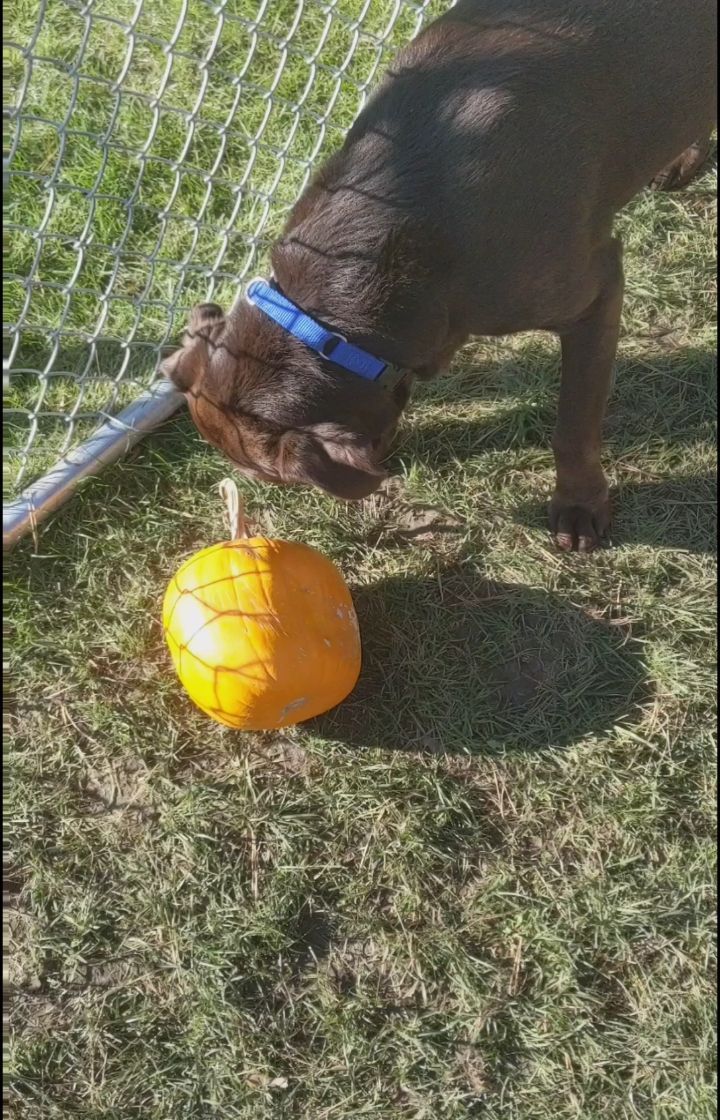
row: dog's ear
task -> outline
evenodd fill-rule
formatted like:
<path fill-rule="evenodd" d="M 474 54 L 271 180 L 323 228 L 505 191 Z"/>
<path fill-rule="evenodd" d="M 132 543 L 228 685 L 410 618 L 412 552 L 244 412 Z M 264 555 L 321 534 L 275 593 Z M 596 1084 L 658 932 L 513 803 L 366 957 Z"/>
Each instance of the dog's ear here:
<path fill-rule="evenodd" d="M 209 345 L 223 319 L 223 313 L 220 307 L 214 304 L 199 304 L 192 309 L 188 325 L 184 334 L 182 346 L 162 361 L 160 365 L 160 372 L 174 383 L 176 388 L 185 393 L 190 392 L 199 375 L 206 372 L 209 358 Z"/>
<path fill-rule="evenodd" d="M 322 424 L 304 430 L 287 432 L 281 439 L 277 466 L 283 481 L 317 486 L 336 497 L 348 500 L 364 498 L 375 490 L 387 475 L 373 462 L 371 442 L 365 437 L 355 435 L 332 424 Z"/>

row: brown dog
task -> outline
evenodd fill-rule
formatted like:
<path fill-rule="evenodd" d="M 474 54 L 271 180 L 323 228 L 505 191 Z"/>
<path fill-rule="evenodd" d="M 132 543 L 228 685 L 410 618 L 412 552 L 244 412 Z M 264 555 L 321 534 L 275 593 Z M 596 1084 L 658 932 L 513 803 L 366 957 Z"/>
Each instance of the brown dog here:
<path fill-rule="evenodd" d="M 362 498 L 378 486 L 387 449 L 415 377 L 426 378 L 444 369 L 467 337 L 543 329 L 561 336 L 562 376 L 554 447 L 558 484 L 551 505 L 551 523 L 561 548 L 592 549 L 606 531 L 609 517 L 608 488 L 600 463 L 601 430 L 618 338 L 623 292 L 621 246 L 612 233 L 614 214 L 651 180 L 664 187 L 684 186 L 705 160 L 716 112 L 716 17 L 712 0 L 463 0 L 403 50 L 338 151 L 327 161 L 300 198 L 272 255 L 273 282 L 295 305 L 366 351 L 408 372 L 392 390 L 348 372 L 300 342 L 242 297 L 226 317 L 214 304 L 195 308 L 183 346 L 164 363 L 165 371 L 186 394 L 198 429 L 243 471 L 268 481 L 315 484 L 342 498 Z"/>

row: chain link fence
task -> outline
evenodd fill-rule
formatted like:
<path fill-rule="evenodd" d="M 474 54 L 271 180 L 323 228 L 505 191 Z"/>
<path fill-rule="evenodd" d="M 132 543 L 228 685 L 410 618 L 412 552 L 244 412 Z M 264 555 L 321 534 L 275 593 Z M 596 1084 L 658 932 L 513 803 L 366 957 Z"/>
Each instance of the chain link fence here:
<path fill-rule="evenodd" d="M 197 0 L 42 0 L 37 4 L 15 4 L 5 18 L 5 89 L 4 496 L 11 499 L 110 417 L 142 428 L 142 409 L 123 411 L 155 379 L 160 349 L 176 336 L 189 307 L 200 299 L 230 306 L 244 277 L 263 269 L 268 246 L 322 154 L 340 143 L 390 51 L 413 36 L 424 21 L 450 5 L 446 0 Z"/>

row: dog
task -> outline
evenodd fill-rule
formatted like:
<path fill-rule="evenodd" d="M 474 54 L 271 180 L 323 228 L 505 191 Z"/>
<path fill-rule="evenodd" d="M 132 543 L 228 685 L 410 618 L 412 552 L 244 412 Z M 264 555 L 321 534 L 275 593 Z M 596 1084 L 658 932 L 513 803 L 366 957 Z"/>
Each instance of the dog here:
<path fill-rule="evenodd" d="M 608 486 L 601 464 L 601 432 L 619 334 L 623 292 L 622 247 L 612 228 L 616 213 L 647 185 L 674 190 L 689 182 L 707 158 L 716 117 L 716 15 L 712 0 L 462 0 L 401 51 L 336 153 L 319 169 L 297 202 L 271 255 L 272 279 L 239 298 L 226 316 L 215 303 L 194 308 L 182 346 L 163 363 L 163 371 L 186 396 L 197 429 L 244 473 L 267 482 L 315 485 L 342 499 L 360 499 L 374 491 L 386 475 L 382 464 L 415 380 L 438 375 L 470 336 L 497 336 L 539 329 L 559 335 L 563 368 L 553 446 L 557 483 L 550 505 L 551 528 L 561 549 L 590 551 L 603 541 L 610 519 Z M 362 377 L 341 351 L 383 374 Z"/>

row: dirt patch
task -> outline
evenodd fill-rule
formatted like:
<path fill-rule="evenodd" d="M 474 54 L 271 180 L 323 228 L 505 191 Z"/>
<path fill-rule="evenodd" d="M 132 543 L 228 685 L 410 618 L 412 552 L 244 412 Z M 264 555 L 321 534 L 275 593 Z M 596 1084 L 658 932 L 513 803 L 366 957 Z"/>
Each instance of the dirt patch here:
<path fill-rule="evenodd" d="M 371 939 L 350 939 L 335 947 L 327 962 L 327 972 L 339 994 L 347 996 L 355 992 L 358 986 L 366 980 L 369 974 L 378 971 L 382 960 L 382 955 L 379 949 Z"/>
<path fill-rule="evenodd" d="M 245 759 L 257 773 L 268 779 L 275 778 L 305 779 L 321 770 L 321 764 L 310 757 L 302 746 L 289 735 L 273 732 L 263 733 L 247 733 L 240 744 L 223 749 L 186 749 L 177 766 L 173 768 L 173 780 L 181 784 L 210 781 L 218 785 L 236 779 L 241 758 Z"/>
<path fill-rule="evenodd" d="M 27 909 L 15 908 L 8 912 L 5 919 L 5 938 L 8 950 L 5 962 L 6 995 L 16 1001 L 27 1000 L 33 1014 L 44 1015 L 62 998 L 81 993 L 90 988 L 105 989 L 124 986 L 137 976 L 139 967 L 135 954 L 131 953 L 82 962 L 67 963 L 49 951 L 39 956 L 31 950 L 42 941 L 43 924 Z"/>
<path fill-rule="evenodd" d="M 149 680 L 158 676 L 162 667 L 147 658 L 142 660 L 100 647 L 96 650 L 91 650 L 87 661 L 89 674 L 94 680 L 111 686 L 114 691 L 132 686 L 147 686 Z M 159 643 L 154 652 L 160 653 L 164 649 Z"/>
<path fill-rule="evenodd" d="M 427 997 L 425 983 L 412 960 L 393 958 L 388 946 L 384 947 L 371 938 L 361 939 L 347 939 L 333 948 L 323 966 L 338 994 L 345 997 L 362 994 L 374 1007 L 374 1013 L 383 1018 L 390 1014 L 404 1014 L 422 1005 Z"/>
<path fill-rule="evenodd" d="M 385 544 L 397 545 L 412 544 L 420 546 L 435 546 L 448 537 L 455 538 L 462 533 L 463 525 L 460 520 L 439 507 L 428 504 L 415 503 L 404 505 L 393 510 L 392 519 L 388 521 L 381 531 L 381 538 Z"/>
<path fill-rule="evenodd" d="M 491 1089 L 491 1083 L 486 1062 L 479 1048 L 471 1045 L 459 1046 L 456 1055 L 456 1061 L 457 1079 L 465 1086 L 467 1091 L 476 1099 L 485 1097 Z"/>
<path fill-rule="evenodd" d="M 402 485 L 399 479 L 393 477 L 385 483 L 382 489 L 369 500 L 368 504 L 376 519 L 369 536 L 371 546 L 395 547 L 412 546 L 439 549 L 455 543 L 462 538 L 465 526 L 459 518 L 439 506 L 427 503 L 408 501 L 404 496 Z"/>
<path fill-rule="evenodd" d="M 14 899 L 11 907 L 6 903 L 4 909 L 3 931 L 6 950 L 4 961 L 4 979 L 8 995 L 19 989 L 33 990 L 39 988 L 38 978 L 31 970 L 22 951 L 30 944 L 34 931 L 34 922 L 30 914 L 18 907 L 18 900 Z"/>
<path fill-rule="evenodd" d="M 627 1021 L 633 1018 L 635 1010 L 629 986 L 633 972 L 630 962 L 613 960 L 600 954 L 580 963 L 575 971 L 579 989 L 585 994 L 593 1007 L 594 1014 L 603 1025 L 613 1021 Z"/>
<path fill-rule="evenodd" d="M 42 1036 L 55 1035 L 59 1032 L 69 1030 L 73 1021 L 73 1012 L 71 1000 L 63 999 L 56 999 L 39 992 L 10 992 L 12 1020 L 12 1029 L 19 1032 Z"/>
<path fill-rule="evenodd" d="M 147 770 L 142 762 L 135 758 L 127 758 L 118 762 L 108 763 L 102 768 L 91 768 L 86 777 L 80 784 L 79 791 L 87 803 L 88 812 L 92 814 L 107 814 L 122 813 L 143 823 L 157 819 L 157 809 L 153 806 L 147 782 Z"/>
<path fill-rule="evenodd" d="M 300 976 L 310 967 L 327 958 L 331 949 L 335 920 L 330 909 L 312 899 L 307 899 L 303 904 L 294 922 L 291 932 L 291 949 L 289 955 L 292 960 L 292 972 L 294 976 Z"/>
<path fill-rule="evenodd" d="M 312 768 L 312 763 L 303 747 L 292 739 L 285 736 L 279 736 L 272 739 L 266 746 L 263 752 L 265 758 L 284 774 L 290 777 L 306 777 L 310 775 Z"/>
<path fill-rule="evenodd" d="M 139 975 L 139 965 L 134 956 L 125 956 L 90 962 L 65 975 L 64 980 L 68 986 L 82 989 L 89 988 L 99 988 L 104 989 L 125 987 Z"/>
<path fill-rule="evenodd" d="M 203 748 L 193 743 L 181 751 L 177 760 L 171 768 L 171 774 L 173 781 L 181 785 L 201 781 L 212 781 L 217 783 L 231 779 L 235 769 L 235 760 L 228 753 L 218 750 Z"/>

